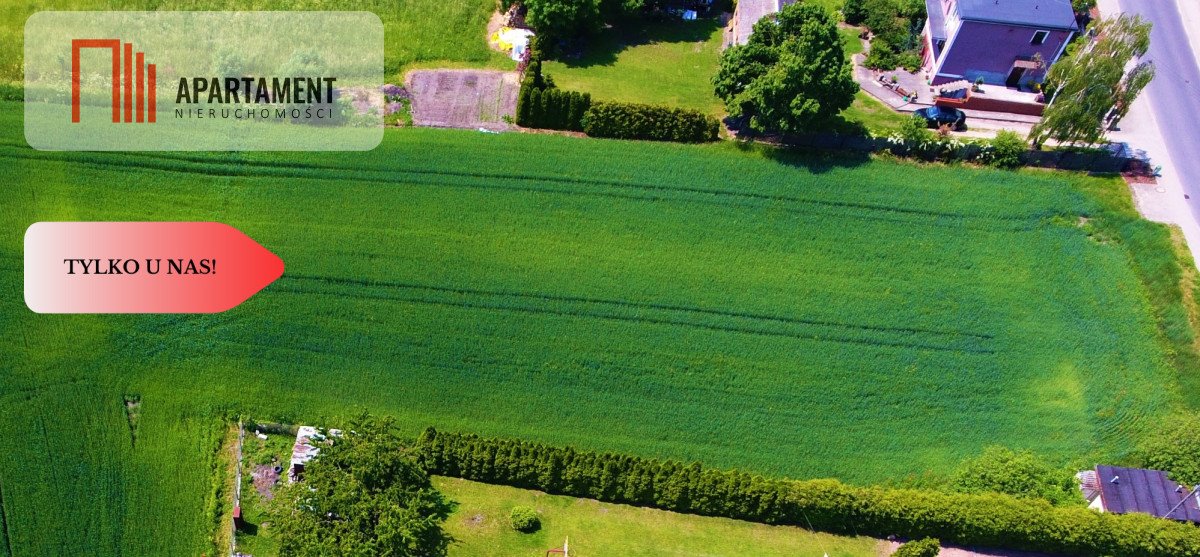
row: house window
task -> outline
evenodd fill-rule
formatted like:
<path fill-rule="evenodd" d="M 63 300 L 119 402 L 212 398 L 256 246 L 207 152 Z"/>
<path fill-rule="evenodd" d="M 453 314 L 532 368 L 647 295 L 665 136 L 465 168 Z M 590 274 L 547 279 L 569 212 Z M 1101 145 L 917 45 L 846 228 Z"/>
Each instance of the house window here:
<path fill-rule="evenodd" d="M 1035 31 L 1031 40 L 1031 45 L 1040 45 L 1044 44 L 1048 37 L 1048 31 L 1040 30 Z"/>
<path fill-rule="evenodd" d="M 937 39 L 935 43 L 935 50 L 940 53 L 943 49 L 945 45 L 946 41 L 945 39 Z"/>

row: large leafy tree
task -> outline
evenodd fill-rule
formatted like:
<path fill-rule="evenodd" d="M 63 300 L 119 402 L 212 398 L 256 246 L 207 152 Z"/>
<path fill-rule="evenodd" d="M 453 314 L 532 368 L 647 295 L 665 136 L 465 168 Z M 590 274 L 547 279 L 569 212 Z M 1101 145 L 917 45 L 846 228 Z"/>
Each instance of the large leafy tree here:
<path fill-rule="evenodd" d="M 785 8 L 774 18 L 765 18 L 756 24 L 747 45 L 732 46 L 723 53 L 719 70 L 713 80 L 715 93 L 723 99 L 731 116 L 748 119 L 751 128 L 760 131 L 795 133 L 819 127 L 850 106 L 858 88 L 852 77 L 834 20 L 823 8 L 798 2 Z"/>
<path fill-rule="evenodd" d="M 523 0 L 523 4 L 527 9 L 526 20 L 536 31 L 552 40 L 562 40 L 594 33 L 603 25 L 601 13 L 601 0 Z"/>
<path fill-rule="evenodd" d="M 389 419 L 378 419 L 363 415 L 349 424 L 342 436 L 333 438 L 307 466 L 303 480 L 280 489 L 274 501 L 273 526 L 280 541 L 280 556 L 383 556 L 396 557 L 445 555 L 450 538 L 440 528 L 450 511 L 449 503 L 432 487 L 428 476 L 409 453 L 394 432 L 394 423 Z"/>
<path fill-rule="evenodd" d="M 1151 24 L 1136 15 L 1121 14 L 1095 22 L 1089 34 L 1092 38 L 1076 51 L 1052 66 L 1045 80 L 1046 89 L 1053 92 L 1042 119 L 1030 132 L 1030 140 L 1039 145 L 1051 139 L 1064 143 L 1092 145 L 1102 141 L 1109 121 L 1114 124 L 1126 114 L 1135 99 L 1154 77 L 1154 65 L 1148 61 L 1130 64 L 1147 53 L 1149 47 Z"/>

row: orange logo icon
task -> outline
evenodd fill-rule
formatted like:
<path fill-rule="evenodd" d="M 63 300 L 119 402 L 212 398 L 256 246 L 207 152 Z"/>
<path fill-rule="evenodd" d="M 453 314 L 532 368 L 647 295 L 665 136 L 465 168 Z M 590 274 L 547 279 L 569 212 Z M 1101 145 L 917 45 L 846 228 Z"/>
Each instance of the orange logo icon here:
<path fill-rule="evenodd" d="M 110 49 L 112 54 L 112 122 L 117 123 L 121 122 L 154 123 L 156 119 L 156 94 L 155 89 L 156 69 L 154 64 L 145 65 L 144 52 L 134 53 L 132 43 L 123 43 L 124 64 L 122 64 L 122 42 L 118 39 L 73 39 L 72 43 L 71 62 L 71 122 L 76 123 L 80 122 L 81 50 L 87 48 L 101 48 Z M 136 116 L 134 109 L 134 99 L 136 99 Z M 121 109 L 123 97 L 123 120 Z M 122 96 L 122 83 L 124 91 Z"/>

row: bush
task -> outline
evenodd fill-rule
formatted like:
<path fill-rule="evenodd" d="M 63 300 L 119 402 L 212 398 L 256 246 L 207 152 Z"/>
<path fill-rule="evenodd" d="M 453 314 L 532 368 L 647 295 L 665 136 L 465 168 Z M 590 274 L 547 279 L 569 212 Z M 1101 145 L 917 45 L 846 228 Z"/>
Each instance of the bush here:
<path fill-rule="evenodd" d="M 1175 481 L 1190 486 L 1200 485 L 1200 414 L 1192 413 L 1170 418 L 1164 427 L 1157 428 L 1140 449 L 1141 460 L 1145 467 L 1167 471 Z"/>
<path fill-rule="evenodd" d="M 700 464 L 585 451 L 509 439 L 495 439 L 466 434 L 440 433 L 430 427 L 418 439 L 419 458 L 429 473 L 605 501 L 652 507 L 679 512 L 775 524 L 810 526 L 816 530 L 840 534 L 886 536 L 895 534 L 912 538 L 932 537 L 958 544 L 1042 552 L 1081 557 L 1200 557 L 1200 528 L 1138 513 L 1122 515 L 1099 513 L 1082 506 L 1054 507 L 1048 502 L 999 494 L 961 494 L 907 489 L 850 486 L 835 480 L 800 481 L 768 478 L 741 471 L 703 468 Z"/>
<path fill-rule="evenodd" d="M 624 139 L 641 139 L 658 141 L 695 142 L 713 141 L 717 139 L 720 123 L 714 118 L 699 111 L 633 103 L 602 102 L 593 104 L 583 115 L 582 128 L 589 136 Z"/>
<path fill-rule="evenodd" d="M 996 492 L 1026 498 L 1040 498 L 1056 504 L 1083 502 L 1075 478 L 1070 470 L 1054 468 L 1029 451 L 1016 452 L 1003 447 L 987 447 L 979 457 L 965 461 L 956 472 L 952 482 L 953 489 L 965 493 Z"/>
<path fill-rule="evenodd" d="M 1001 130 L 991 142 L 993 149 L 993 157 L 992 164 L 999 167 L 1008 168 L 1015 168 L 1021 164 L 1021 156 L 1029 149 L 1026 142 L 1018 133 L 1008 130 Z"/>
<path fill-rule="evenodd" d="M 527 533 L 531 533 L 537 531 L 541 526 L 540 519 L 537 513 L 534 509 L 524 506 L 515 506 L 510 513 L 510 519 L 512 528 L 518 532 Z"/>
<path fill-rule="evenodd" d="M 885 71 L 893 70 L 899 66 L 898 56 L 894 48 L 879 37 L 871 41 L 870 47 L 867 55 L 863 62 L 864 66 L 868 68 Z"/>
<path fill-rule="evenodd" d="M 851 25 L 858 25 L 864 22 L 867 14 L 865 4 L 865 0 L 845 0 L 842 11 L 845 22 Z"/>
<path fill-rule="evenodd" d="M 934 139 L 934 134 L 928 129 L 926 120 L 916 115 L 912 115 L 903 122 L 899 130 L 899 135 L 905 142 L 910 150 L 918 150 L 923 149 L 925 145 Z"/>
<path fill-rule="evenodd" d="M 937 557 L 940 551 L 940 544 L 938 540 L 933 538 L 923 538 L 923 539 L 911 541 L 903 544 L 891 557 Z"/>

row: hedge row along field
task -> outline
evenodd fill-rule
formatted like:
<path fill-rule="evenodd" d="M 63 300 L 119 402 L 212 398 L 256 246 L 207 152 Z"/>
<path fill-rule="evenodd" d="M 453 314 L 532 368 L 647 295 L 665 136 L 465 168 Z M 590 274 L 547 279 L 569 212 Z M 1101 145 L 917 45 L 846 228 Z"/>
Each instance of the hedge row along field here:
<path fill-rule="evenodd" d="M 931 537 L 963 545 L 1048 552 L 1085 557 L 1200 557 L 1200 530 L 1192 525 L 1137 514 L 1127 515 L 1102 514 L 1080 506 L 1054 507 L 1044 501 L 1023 499 L 997 494 L 971 495 L 899 489 L 853 487 L 834 480 L 797 481 L 766 478 L 739 471 L 705 468 L 700 464 L 585 451 L 521 441 L 440 432 L 428 427 L 416 443 L 421 463 L 431 473 L 605 501 L 660 508 L 677 512 L 814 528 L 825 532 L 882 537 L 896 535 L 911 539 Z"/>
<path fill-rule="evenodd" d="M 211 462 L 222 417 L 245 413 L 264 419 L 321 425 L 360 410 L 394 416 L 415 437 L 424 426 L 676 460 L 792 478 L 835 477 L 855 485 L 940 475 L 992 443 L 1033 450 L 1058 463 L 1110 461 L 1130 450 L 1142 429 L 1183 403 L 1172 359 L 1156 321 L 1173 324 L 1171 346 L 1190 346 L 1191 333 L 1178 299 L 1178 269 L 1165 228 L 1135 219 L 1120 181 L 1045 173 L 1016 173 L 853 159 L 797 157 L 725 143 L 696 146 L 422 129 L 389 130 L 381 147 L 366 153 L 67 153 L 31 151 L 23 142 L 20 104 L 0 102 L 0 155 L 7 179 L 0 211 L 0 429 L 4 519 L 19 555 L 77 554 L 118 542 L 130 553 L 196 554 L 210 528 Z M 232 224 L 284 258 L 285 277 L 236 309 L 216 315 L 35 315 L 22 304 L 22 231 L 45 220 L 211 220 Z M 122 397 L 140 395 L 136 445 L 132 442 Z M 1161 280 L 1149 292 L 1140 276 Z"/>

